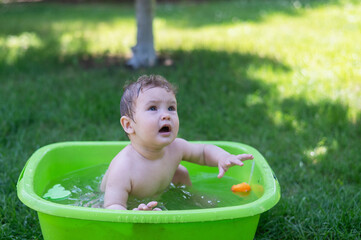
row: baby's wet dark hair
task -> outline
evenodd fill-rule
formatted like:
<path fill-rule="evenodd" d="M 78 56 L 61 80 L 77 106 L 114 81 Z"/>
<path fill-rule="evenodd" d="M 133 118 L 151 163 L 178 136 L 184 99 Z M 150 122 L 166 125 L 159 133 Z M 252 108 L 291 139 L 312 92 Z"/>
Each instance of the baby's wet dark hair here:
<path fill-rule="evenodd" d="M 163 88 L 168 91 L 174 93 L 176 96 L 176 88 L 163 77 L 159 75 L 144 75 L 139 77 L 137 81 L 129 84 L 124 87 L 124 92 L 120 102 L 120 112 L 121 116 L 126 116 L 134 120 L 133 117 L 135 102 L 141 91 L 146 89 L 158 87 Z"/>

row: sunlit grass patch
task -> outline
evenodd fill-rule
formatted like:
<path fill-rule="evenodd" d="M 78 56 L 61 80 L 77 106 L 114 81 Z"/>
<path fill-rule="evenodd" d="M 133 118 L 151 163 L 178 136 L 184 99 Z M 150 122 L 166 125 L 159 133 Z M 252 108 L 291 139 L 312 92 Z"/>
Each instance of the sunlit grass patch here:
<path fill-rule="evenodd" d="M 6 37 L 0 38 L 0 49 L 2 49 L 2 54 L 0 54 L 0 60 L 5 63 L 8 64 L 14 64 L 19 58 L 23 57 L 24 53 L 30 48 L 39 48 L 43 45 L 41 40 L 36 34 L 28 32 L 24 32 L 19 35 L 11 35 Z M 5 54 L 3 53 L 6 52 Z"/>

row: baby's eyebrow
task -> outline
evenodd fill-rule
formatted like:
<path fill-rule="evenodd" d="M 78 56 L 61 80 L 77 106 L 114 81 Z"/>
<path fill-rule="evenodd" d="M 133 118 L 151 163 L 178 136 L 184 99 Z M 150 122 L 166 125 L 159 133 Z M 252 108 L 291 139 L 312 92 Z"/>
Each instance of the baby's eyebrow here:
<path fill-rule="evenodd" d="M 163 101 L 161 100 L 149 100 L 151 101 L 147 102 L 147 104 L 157 104 Z M 177 102 L 173 100 L 171 101 L 167 101 L 168 104 L 177 104 Z"/>
<path fill-rule="evenodd" d="M 162 101 L 151 100 L 147 102 L 148 105 L 155 104 L 159 103 L 160 102 Z"/>

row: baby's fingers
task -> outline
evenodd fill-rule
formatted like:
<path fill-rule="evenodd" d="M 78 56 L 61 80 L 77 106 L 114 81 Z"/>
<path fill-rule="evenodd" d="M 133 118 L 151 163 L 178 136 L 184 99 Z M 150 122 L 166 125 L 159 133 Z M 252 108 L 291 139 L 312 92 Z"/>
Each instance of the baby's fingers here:
<path fill-rule="evenodd" d="M 219 167 L 219 171 L 218 178 L 222 178 L 224 175 L 226 171 L 225 170 L 223 167 Z"/>
<path fill-rule="evenodd" d="M 244 164 L 243 162 L 239 160 L 234 160 L 236 161 L 232 161 L 232 166 L 237 165 L 242 167 Z"/>
<path fill-rule="evenodd" d="M 147 207 L 151 209 L 157 206 L 158 203 L 155 201 L 151 201 L 153 202 L 149 202 L 147 205 Z"/>
<path fill-rule="evenodd" d="M 141 210 L 148 210 L 148 209 L 147 205 L 146 205 L 142 203 L 143 204 L 141 204 L 136 208 L 132 209 L 136 211 Z"/>
<path fill-rule="evenodd" d="M 138 211 L 149 211 L 153 210 L 157 211 L 162 210 L 158 208 L 152 209 L 157 206 L 158 203 L 155 201 L 151 201 L 153 202 L 149 202 L 147 205 L 143 203 L 138 206 L 138 207 L 133 209 L 133 210 Z"/>
<path fill-rule="evenodd" d="M 254 158 L 253 155 L 249 154 L 239 154 L 241 155 L 237 155 L 236 158 L 237 159 L 232 159 L 231 162 L 233 165 L 243 166 L 244 165 L 243 161 L 250 160 L 252 160 Z"/>
<path fill-rule="evenodd" d="M 238 157 L 237 158 L 242 161 L 251 160 L 254 158 L 252 154 L 240 154 L 236 156 Z"/>

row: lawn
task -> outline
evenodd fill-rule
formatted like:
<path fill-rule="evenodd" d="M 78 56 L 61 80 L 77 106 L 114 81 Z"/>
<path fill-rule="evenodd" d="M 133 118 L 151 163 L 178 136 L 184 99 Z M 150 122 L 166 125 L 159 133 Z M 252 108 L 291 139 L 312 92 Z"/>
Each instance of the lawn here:
<path fill-rule="evenodd" d="M 130 53 L 130 47 L 135 44 L 134 5 L 120 4 L 76 4 L 24 3 L 0 5 L 0 231 L 0 239 L 42 239 L 36 213 L 17 200 L 16 191 L 17 179 L 27 159 L 41 146 L 60 141 L 109 141 L 127 140 L 119 124 L 119 102 L 124 83 L 143 74 L 161 74 L 179 87 L 178 95 L 180 123 L 180 136 L 189 140 L 225 140 L 246 143 L 258 149 L 265 157 L 276 174 L 281 185 L 282 195 L 280 202 L 268 212 L 262 214 L 255 239 L 359 239 L 361 234 L 361 46 L 361 3 L 356 0 L 312 1 L 265 0 L 204 2 L 158 3 L 154 22 L 156 49 L 163 63 L 151 69 L 130 70 L 123 66 Z"/>

